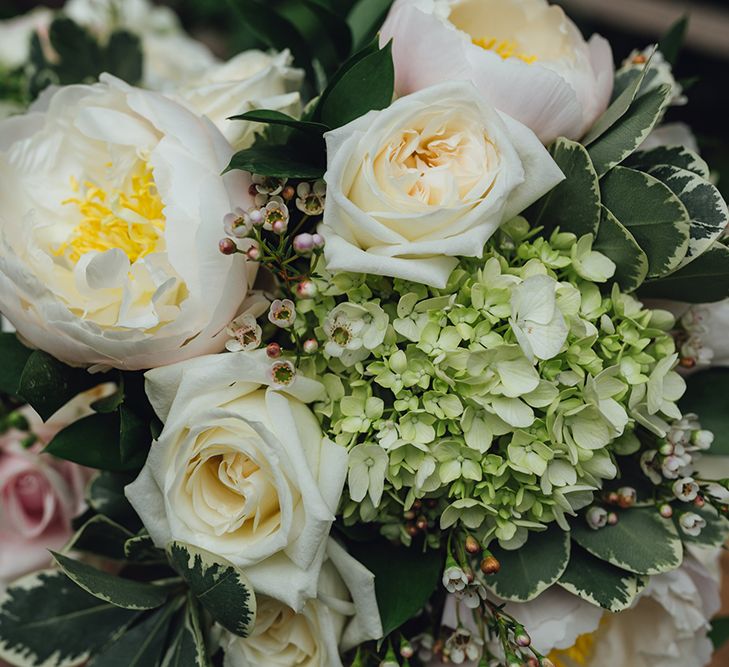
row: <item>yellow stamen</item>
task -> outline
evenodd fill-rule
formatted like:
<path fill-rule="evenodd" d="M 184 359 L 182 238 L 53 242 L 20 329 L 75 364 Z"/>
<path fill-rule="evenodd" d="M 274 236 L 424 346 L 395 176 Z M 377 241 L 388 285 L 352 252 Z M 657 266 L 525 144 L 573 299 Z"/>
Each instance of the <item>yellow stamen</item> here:
<path fill-rule="evenodd" d="M 130 185 L 122 189 L 111 189 L 107 191 L 91 181 L 84 181 L 83 190 L 77 179 L 71 177 L 71 189 L 80 196 L 64 200 L 63 205 L 75 205 L 83 218 L 74 229 L 69 238 L 54 251 L 55 256 L 65 255 L 74 265 L 86 253 L 93 251 L 103 252 L 117 247 L 125 252 L 131 263 L 151 253 L 161 250 L 165 226 L 164 205 L 157 190 L 152 170 L 146 162 L 140 162 L 130 178 Z"/>
<path fill-rule="evenodd" d="M 472 42 L 476 45 L 486 50 L 493 51 L 503 59 L 516 58 L 528 64 L 532 64 L 538 60 L 537 55 L 529 55 L 518 50 L 519 46 L 516 42 L 508 40 L 498 40 L 494 38 L 473 38 Z"/>

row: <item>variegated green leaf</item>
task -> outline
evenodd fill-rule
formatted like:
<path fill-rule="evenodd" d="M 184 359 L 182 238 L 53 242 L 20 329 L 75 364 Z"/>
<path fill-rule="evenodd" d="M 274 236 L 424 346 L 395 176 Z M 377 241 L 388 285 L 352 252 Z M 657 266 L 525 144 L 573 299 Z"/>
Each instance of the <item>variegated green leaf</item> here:
<path fill-rule="evenodd" d="M 729 248 L 717 242 L 707 251 L 688 265 L 668 275 L 657 280 L 647 282 L 641 287 L 640 296 L 644 298 L 662 298 L 691 303 L 710 303 L 722 300 L 729 297 Z"/>
<path fill-rule="evenodd" d="M 639 147 L 658 123 L 670 101 L 672 93 L 671 85 L 663 84 L 643 95 L 637 97 L 623 117 L 594 142 L 589 146 L 589 154 L 598 175 L 602 176 L 615 166 L 621 163 Z"/>
<path fill-rule="evenodd" d="M 232 633 L 242 637 L 248 636 L 255 622 L 256 612 L 256 599 L 251 585 L 247 578 L 239 568 L 227 561 L 206 551 L 185 543 L 173 542 L 167 546 L 168 556 L 172 565 L 187 582 L 192 592 L 217 622 Z"/>
<path fill-rule="evenodd" d="M 673 570 L 679 567 L 683 559 L 683 546 L 675 526 L 671 520 L 662 518 L 654 507 L 617 510 L 618 520 L 617 525 L 610 525 L 598 530 L 591 529 L 582 516 L 573 523 L 571 538 L 595 557 L 606 561 L 619 568 L 638 574 L 656 574 Z"/>
<path fill-rule="evenodd" d="M 652 58 L 652 54 L 642 69 L 635 74 L 631 74 L 621 88 L 620 92 L 611 103 L 608 108 L 598 119 L 582 141 L 585 146 L 588 146 L 599 138 L 612 127 L 626 114 L 637 95 L 646 76 L 650 70 L 649 66 Z"/>
<path fill-rule="evenodd" d="M 212 663 L 209 656 L 200 622 L 199 610 L 197 601 L 192 595 L 188 595 L 188 601 L 179 627 L 172 640 L 161 667 L 210 667 Z"/>
<path fill-rule="evenodd" d="M 46 570 L 24 577 L 8 589 L 0 601 L 0 658 L 18 667 L 72 667 L 82 664 L 93 654 L 119 637 L 141 612 L 126 610 L 101 601 L 83 590 L 61 572 Z"/>
<path fill-rule="evenodd" d="M 164 551 L 155 547 L 153 540 L 148 534 L 143 533 L 129 538 L 124 545 L 124 549 L 125 557 L 130 560 L 141 563 L 154 563 L 167 562 L 167 558 Z"/>
<path fill-rule="evenodd" d="M 711 247 L 714 242 L 721 237 L 729 222 L 729 210 L 721 194 L 716 187 L 706 180 L 687 170 L 667 165 L 652 167 L 648 172 L 672 190 L 685 206 L 690 216 L 690 236 L 688 253 L 680 266 L 684 266 L 695 259 Z"/>
<path fill-rule="evenodd" d="M 547 531 L 530 533 L 527 544 L 520 549 L 509 551 L 497 546 L 490 548 L 501 565 L 499 572 L 488 577 L 487 582 L 489 588 L 502 599 L 513 601 L 526 602 L 534 599 L 560 579 L 568 564 L 570 555 L 570 544 L 569 533 L 553 524 Z"/>
<path fill-rule="evenodd" d="M 567 178 L 543 198 L 541 207 L 533 219 L 534 226 L 543 225 L 550 230 L 558 227 L 563 231 L 571 232 L 579 236 L 597 232 L 600 216 L 600 192 L 598 178 L 586 149 L 581 144 L 560 137 L 550 149 L 553 158 Z"/>
<path fill-rule="evenodd" d="M 649 276 L 654 277 L 666 275 L 677 268 L 683 260 L 688 249 L 690 224 L 688 212 L 677 196 L 665 185 L 653 176 L 631 169 L 619 166 L 612 169 L 601 181 L 602 200 L 604 205 L 624 227 L 628 229 L 647 256 L 649 264 Z"/>
<path fill-rule="evenodd" d="M 174 614 L 181 606 L 181 600 L 178 599 L 150 613 L 118 639 L 106 647 L 90 661 L 89 667 L 149 667 L 158 665 L 164 652 L 171 622 Z"/>
<path fill-rule="evenodd" d="M 66 575 L 75 583 L 86 591 L 100 600 L 122 608 L 136 610 L 146 610 L 159 607 L 164 604 L 168 596 L 168 591 L 161 587 L 151 584 L 121 578 L 94 568 L 86 564 L 63 555 L 52 552 L 56 561 Z"/>
<path fill-rule="evenodd" d="M 623 291 L 630 292 L 638 288 L 644 281 L 648 273 L 648 258 L 632 235 L 615 217 L 610 211 L 603 206 L 601 221 L 594 249 L 608 256 L 617 266 L 614 279 L 620 286 Z"/>
<path fill-rule="evenodd" d="M 710 170 L 707 164 L 698 154 L 683 146 L 661 146 L 645 151 L 638 151 L 625 160 L 624 165 L 641 171 L 648 171 L 653 168 L 663 165 L 671 166 L 686 170 L 696 174 L 705 180 L 710 180 Z"/>
<path fill-rule="evenodd" d="M 585 550 L 573 543 L 571 553 L 570 561 L 567 568 L 557 584 L 569 592 L 593 604 L 613 612 L 619 612 L 630 607 L 640 591 L 644 588 L 647 582 L 645 578 L 616 567 L 605 561 L 595 557 Z"/>

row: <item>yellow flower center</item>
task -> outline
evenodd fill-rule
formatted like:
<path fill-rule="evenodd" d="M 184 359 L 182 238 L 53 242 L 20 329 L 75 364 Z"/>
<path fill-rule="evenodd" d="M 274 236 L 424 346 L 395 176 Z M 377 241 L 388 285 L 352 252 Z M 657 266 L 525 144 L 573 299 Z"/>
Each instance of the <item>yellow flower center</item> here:
<path fill-rule="evenodd" d="M 568 649 L 560 650 L 555 649 L 549 654 L 548 658 L 554 663 L 555 667 L 586 667 L 593 656 L 596 639 L 594 633 L 587 633 L 578 637 L 574 645 Z"/>
<path fill-rule="evenodd" d="M 103 252 L 116 248 L 123 250 L 131 263 L 151 253 L 161 250 L 165 226 L 164 205 L 156 187 L 151 167 L 141 160 L 124 188 L 103 189 L 91 181 L 85 181 L 82 188 L 76 179 L 71 180 L 72 189 L 80 196 L 67 199 L 62 204 L 76 206 L 82 217 L 81 222 L 74 228 L 68 240 L 61 244 L 53 253 L 57 256 L 65 255 L 74 265 L 86 253 L 93 251 Z"/>
<path fill-rule="evenodd" d="M 537 56 L 528 54 L 520 51 L 517 42 L 509 40 L 500 40 L 493 38 L 479 37 L 481 38 L 473 38 L 472 41 L 475 45 L 487 50 L 492 51 L 498 55 L 503 59 L 516 58 L 528 64 L 533 64 L 538 60 Z"/>

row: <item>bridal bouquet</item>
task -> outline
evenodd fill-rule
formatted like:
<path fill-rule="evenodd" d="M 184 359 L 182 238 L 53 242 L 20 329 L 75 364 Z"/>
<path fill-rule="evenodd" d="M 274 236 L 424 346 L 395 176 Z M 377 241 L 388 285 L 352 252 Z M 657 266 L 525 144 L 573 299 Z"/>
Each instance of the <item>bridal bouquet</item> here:
<path fill-rule="evenodd" d="M 719 609 L 717 554 L 729 535 L 729 477 L 715 453 L 728 452 L 727 374 L 717 367 L 729 363 L 729 251 L 725 235 L 729 212 L 688 130 L 665 121 L 690 95 L 671 73 L 686 22 L 678 23 L 659 45 L 633 52 L 616 70 L 610 45 L 598 35 L 587 41 L 561 9 L 542 0 L 388 0 L 231 0 L 240 22 L 267 50 L 242 52 L 226 63 L 183 33 L 174 14 L 141 0 L 71 0 L 60 14 L 43 9 L 0 25 L 0 309 L 7 325 L 0 341 L 0 660 L 18 667 L 235 667 L 558 666 L 700 667 L 711 659 L 710 620 Z"/>

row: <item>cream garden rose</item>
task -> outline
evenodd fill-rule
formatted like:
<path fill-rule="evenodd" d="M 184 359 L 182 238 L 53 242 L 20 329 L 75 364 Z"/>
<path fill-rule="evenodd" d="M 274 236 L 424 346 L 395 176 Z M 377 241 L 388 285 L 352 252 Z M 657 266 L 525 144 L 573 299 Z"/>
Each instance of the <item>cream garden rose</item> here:
<path fill-rule="evenodd" d="M 560 136 L 576 139 L 582 137 L 608 105 L 612 91 L 614 67 L 610 45 L 602 37 L 594 36 L 586 43 L 575 25 L 558 6 L 551 5 L 545 0 L 397 0 L 381 32 L 381 44 L 393 40 L 393 54 L 396 71 L 396 91 L 402 96 L 441 82 L 465 79 L 473 82 L 484 100 L 531 128 L 545 144 Z"/>
<path fill-rule="evenodd" d="M 457 82 L 437 85 L 400 99 L 385 110 L 372 112 L 326 135 L 328 153 L 327 200 L 322 231 L 326 238 L 325 254 L 329 271 L 344 270 L 402 278 L 443 288 L 459 256 L 481 256 L 484 244 L 503 222 L 516 215 L 564 179 L 562 173 L 537 138 L 527 127 L 487 105 L 470 82 Z"/>
<path fill-rule="evenodd" d="M 234 150 L 212 123 L 162 95 L 135 88 L 104 74 L 100 83 L 89 86 L 73 86 L 47 91 L 27 114 L 0 121 L 0 309 L 25 340 L 72 365 L 134 369 L 149 368 L 224 349 L 227 325 L 238 313 L 247 294 L 248 268 L 242 255 L 224 257 L 218 250 L 221 221 L 236 205 L 246 209 L 251 206 L 250 177 L 241 171 L 220 176 Z"/>
<path fill-rule="evenodd" d="M 382 637 L 382 629 L 374 589 L 374 576 L 330 537 L 327 547 L 327 559 L 322 568 L 318 584 L 318 597 L 307 602 L 301 613 L 297 614 L 289 607 L 274 599 L 261 596 L 257 598 L 258 610 L 256 623 L 251 635 L 244 639 L 225 633 L 222 643 L 225 653 L 225 667 L 341 667 L 340 650 L 344 652 L 368 640 Z"/>
<path fill-rule="evenodd" d="M 255 49 L 241 53 L 226 63 L 213 65 L 199 77 L 183 85 L 176 93 L 198 113 L 206 116 L 216 124 L 236 150 L 247 148 L 253 143 L 256 131 L 260 131 L 263 126 L 257 123 L 227 120 L 233 116 L 257 109 L 271 109 L 298 116 L 301 105 L 299 90 L 303 82 L 304 71 L 291 67 L 292 55 L 287 51 L 271 55 Z"/>
<path fill-rule="evenodd" d="M 341 494 L 347 470 L 347 451 L 324 438 L 316 418 L 305 405 L 321 396 L 321 384 L 299 375 L 286 387 L 272 378 L 272 363 L 263 351 L 207 356 L 147 373 L 147 394 L 157 414 L 165 425 L 138 479 L 125 492 L 157 545 L 164 546 L 171 540 L 184 541 L 221 556 L 244 569 L 257 593 L 271 597 L 300 612 L 308 599 L 315 597 L 328 534 Z"/>

